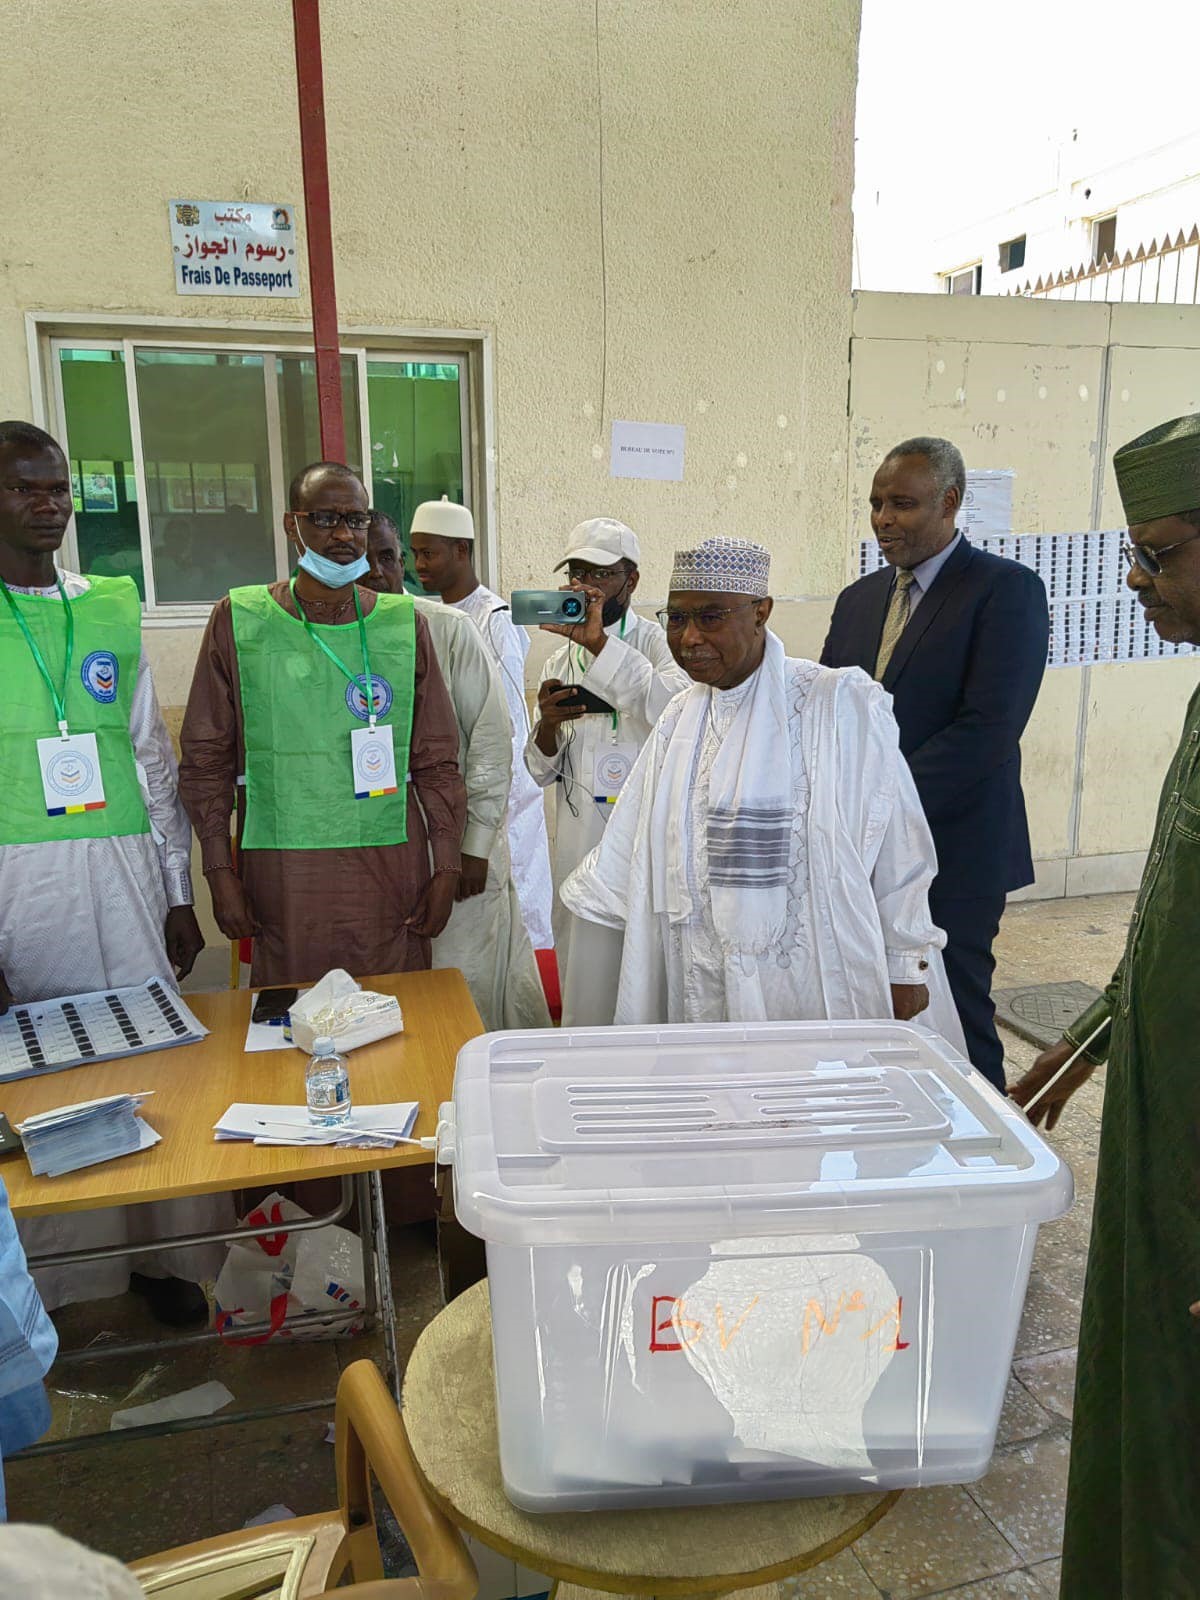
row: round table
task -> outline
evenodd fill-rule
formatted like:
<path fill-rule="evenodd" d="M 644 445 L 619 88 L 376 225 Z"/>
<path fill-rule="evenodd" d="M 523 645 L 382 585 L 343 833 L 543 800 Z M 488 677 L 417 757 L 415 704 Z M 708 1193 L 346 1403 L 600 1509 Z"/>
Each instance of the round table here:
<path fill-rule="evenodd" d="M 482 1281 L 449 1305 L 424 1329 L 412 1353 L 403 1385 L 403 1416 L 415 1458 L 430 1497 L 459 1528 L 519 1565 L 578 1588 L 630 1595 L 716 1595 L 769 1584 L 815 1566 L 853 1543 L 882 1517 L 899 1498 L 899 1492 L 779 1501 L 531 1515 L 516 1508 L 504 1493 L 500 1469 L 488 1290 Z"/>

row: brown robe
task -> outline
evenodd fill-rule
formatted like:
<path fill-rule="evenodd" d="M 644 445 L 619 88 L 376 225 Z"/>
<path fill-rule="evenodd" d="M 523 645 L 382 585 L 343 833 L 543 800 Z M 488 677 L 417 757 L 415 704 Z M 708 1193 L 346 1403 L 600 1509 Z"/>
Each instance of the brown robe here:
<path fill-rule="evenodd" d="M 238 870 L 260 930 L 254 939 L 250 982 L 255 986 L 295 985 L 316 979 L 339 966 L 356 976 L 430 968 L 430 943 L 404 927 L 435 867 L 458 868 L 466 813 L 466 792 L 457 764 L 459 729 L 424 620 L 417 615 L 415 673 L 406 843 L 388 847 L 239 851 Z M 201 845 L 204 872 L 233 865 L 229 817 L 236 808 L 238 838 L 244 821 L 244 792 L 235 782 L 245 769 L 243 716 L 230 601 L 225 597 L 214 607 L 201 645 L 181 734 L 180 794 Z M 292 616 L 296 614 L 287 583 L 274 583 L 269 592 Z M 374 608 L 374 593 L 358 590 L 364 614 Z"/>

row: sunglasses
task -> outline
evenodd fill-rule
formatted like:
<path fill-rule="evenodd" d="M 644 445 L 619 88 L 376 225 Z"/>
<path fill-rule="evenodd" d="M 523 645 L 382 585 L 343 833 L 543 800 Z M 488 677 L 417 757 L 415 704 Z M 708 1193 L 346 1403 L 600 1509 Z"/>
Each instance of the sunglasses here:
<path fill-rule="evenodd" d="M 1139 544 L 1125 543 L 1121 547 L 1122 553 L 1130 567 L 1136 563 L 1139 568 L 1150 577 L 1160 576 L 1163 570 L 1161 558 L 1182 546 L 1196 542 L 1200 535 L 1180 541 L 1169 546 L 1153 549 Z"/>

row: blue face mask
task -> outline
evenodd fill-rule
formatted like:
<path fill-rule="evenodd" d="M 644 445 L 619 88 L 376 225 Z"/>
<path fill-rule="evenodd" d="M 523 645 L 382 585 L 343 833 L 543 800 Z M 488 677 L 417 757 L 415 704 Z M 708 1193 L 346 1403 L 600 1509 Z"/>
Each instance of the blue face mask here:
<path fill-rule="evenodd" d="M 352 563 L 343 564 L 321 555 L 304 545 L 297 565 L 324 586 L 335 590 L 357 581 L 366 575 L 370 569 L 370 561 L 365 553 Z"/>

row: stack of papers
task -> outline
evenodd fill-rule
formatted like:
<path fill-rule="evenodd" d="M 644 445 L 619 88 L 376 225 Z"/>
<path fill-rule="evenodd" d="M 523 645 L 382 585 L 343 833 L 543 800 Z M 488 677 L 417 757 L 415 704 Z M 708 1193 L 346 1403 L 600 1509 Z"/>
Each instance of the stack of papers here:
<path fill-rule="evenodd" d="M 33 1176 L 58 1176 L 144 1149 L 158 1143 L 160 1137 L 137 1113 L 150 1093 L 117 1095 L 57 1108 L 27 1119 L 18 1125 Z"/>
<path fill-rule="evenodd" d="M 410 1143 L 419 1108 L 416 1102 L 356 1106 L 347 1122 L 329 1126 L 311 1123 L 305 1106 L 238 1103 L 231 1105 L 214 1126 L 215 1138 L 219 1141 L 236 1140 L 251 1141 L 258 1145 L 312 1145 L 363 1148 L 392 1148 L 399 1144 Z"/>

